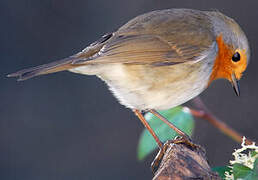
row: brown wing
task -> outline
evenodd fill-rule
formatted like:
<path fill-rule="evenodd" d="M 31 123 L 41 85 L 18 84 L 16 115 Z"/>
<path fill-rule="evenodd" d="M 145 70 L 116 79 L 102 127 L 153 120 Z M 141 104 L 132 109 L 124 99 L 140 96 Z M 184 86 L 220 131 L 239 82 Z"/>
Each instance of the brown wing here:
<path fill-rule="evenodd" d="M 215 39 L 212 32 L 212 27 L 208 17 L 205 12 L 185 9 L 169 9 L 171 10 L 156 11 L 139 16 L 130 21 L 113 34 L 113 37 L 108 40 L 97 55 L 89 61 L 89 59 L 74 60 L 73 64 L 93 64 L 116 63 L 141 64 L 166 65 L 171 65 L 184 62 L 197 60 L 202 54 L 210 48 Z"/>
<path fill-rule="evenodd" d="M 216 39 L 213 35 L 212 28 L 209 18 L 205 12 L 186 9 L 168 9 L 170 10 L 155 11 L 139 16 L 130 21 L 119 29 L 117 32 L 108 34 L 105 35 L 78 54 L 62 60 L 39 66 L 19 71 L 15 73 L 8 75 L 8 77 L 18 77 L 18 80 L 24 80 L 36 76 L 65 70 L 74 68 L 78 66 L 83 66 L 89 64 L 123 63 L 132 64 L 148 64 L 160 66 L 165 65 L 170 65 L 192 61 L 193 62 L 198 61 L 201 55 L 206 51 L 210 50 L 211 46 Z"/>

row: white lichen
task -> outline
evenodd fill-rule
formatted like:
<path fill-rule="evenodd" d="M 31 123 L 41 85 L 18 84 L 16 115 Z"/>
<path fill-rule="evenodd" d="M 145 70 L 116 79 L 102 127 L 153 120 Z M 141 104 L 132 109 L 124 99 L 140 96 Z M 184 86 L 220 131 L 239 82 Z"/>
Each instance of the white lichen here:
<path fill-rule="evenodd" d="M 245 145 L 245 141 L 246 139 L 244 136 L 243 139 L 241 146 L 243 146 L 239 149 L 235 149 L 235 151 L 231 154 L 234 156 L 234 160 L 231 160 L 230 163 L 230 170 L 228 173 L 226 170 L 225 175 L 225 179 L 228 180 L 234 180 L 233 169 L 232 169 L 234 164 L 238 163 L 248 167 L 251 169 L 255 168 L 254 167 L 254 163 L 255 161 L 258 157 L 258 146 L 256 146 L 254 142 L 250 145 Z M 251 152 L 256 152 L 256 154 L 252 156 Z"/>

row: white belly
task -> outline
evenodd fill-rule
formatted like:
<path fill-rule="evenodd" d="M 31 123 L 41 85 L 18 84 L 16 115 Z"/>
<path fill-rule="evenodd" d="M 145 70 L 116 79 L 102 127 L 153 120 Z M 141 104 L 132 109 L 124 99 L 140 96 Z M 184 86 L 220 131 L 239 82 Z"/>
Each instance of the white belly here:
<path fill-rule="evenodd" d="M 115 96 L 120 102 L 122 104 L 129 108 L 141 110 L 152 109 L 162 110 L 163 109 L 168 109 L 184 103 L 198 95 L 207 87 L 207 85 L 211 71 L 211 67 L 206 67 L 198 68 L 199 64 L 191 65 L 180 64 L 168 67 L 164 66 L 160 67 L 148 67 L 140 65 L 133 65 L 128 68 L 128 65 L 118 64 L 113 64 L 111 65 L 106 65 L 105 70 L 101 72 L 98 76 L 106 82 Z"/>

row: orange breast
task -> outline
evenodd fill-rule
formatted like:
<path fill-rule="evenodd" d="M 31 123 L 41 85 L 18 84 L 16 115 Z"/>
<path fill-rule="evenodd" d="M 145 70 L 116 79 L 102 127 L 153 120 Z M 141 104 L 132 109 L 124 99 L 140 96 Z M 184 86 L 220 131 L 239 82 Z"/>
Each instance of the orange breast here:
<path fill-rule="evenodd" d="M 218 53 L 216 58 L 214 64 L 211 75 L 209 81 L 208 85 L 214 80 L 221 78 L 223 78 L 231 80 L 232 66 L 232 64 L 231 59 L 234 52 L 232 47 L 228 46 L 223 40 L 222 35 L 221 35 L 216 38 L 216 39 L 218 47 Z"/>

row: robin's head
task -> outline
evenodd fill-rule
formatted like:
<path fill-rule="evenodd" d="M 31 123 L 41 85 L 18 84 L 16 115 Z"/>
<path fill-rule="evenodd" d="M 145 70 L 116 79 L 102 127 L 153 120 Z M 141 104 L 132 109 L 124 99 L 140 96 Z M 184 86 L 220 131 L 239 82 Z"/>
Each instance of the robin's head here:
<path fill-rule="evenodd" d="M 241 78 L 243 73 L 246 69 L 249 62 L 250 55 L 250 51 L 248 43 L 246 36 L 238 24 L 232 19 L 218 12 L 213 12 L 214 14 L 213 19 L 214 17 L 213 24 L 216 36 L 216 40 L 218 49 L 218 52 L 214 64 L 212 73 L 210 78 L 210 82 L 216 79 L 220 78 L 224 78 L 230 81 L 238 97 L 240 94 L 239 86 L 238 82 Z"/>

